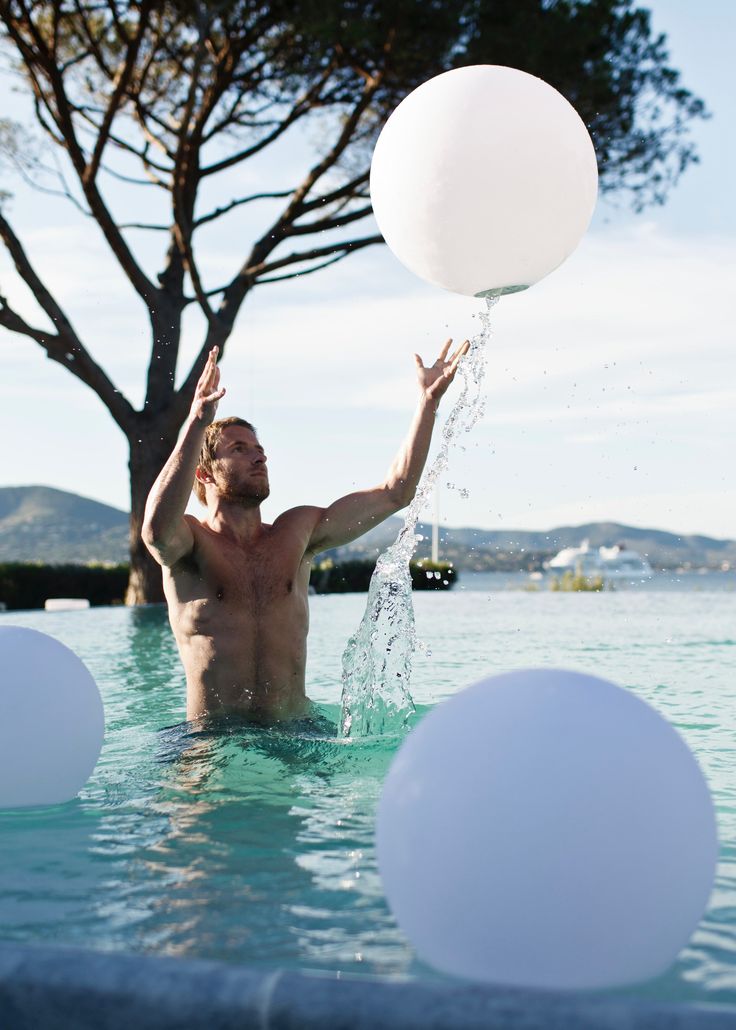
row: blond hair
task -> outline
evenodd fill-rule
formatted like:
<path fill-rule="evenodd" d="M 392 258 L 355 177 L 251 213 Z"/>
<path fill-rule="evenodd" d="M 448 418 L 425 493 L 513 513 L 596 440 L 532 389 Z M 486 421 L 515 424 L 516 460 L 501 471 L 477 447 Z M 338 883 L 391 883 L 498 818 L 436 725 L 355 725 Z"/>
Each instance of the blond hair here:
<path fill-rule="evenodd" d="M 233 416 L 213 422 L 207 427 L 198 462 L 198 468 L 204 472 L 211 475 L 217 446 L 225 429 L 231 426 L 239 426 L 247 429 L 256 434 L 256 429 L 252 424 L 241 418 Z M 195 476 L 193 490 L 201 504 L 206 504 L 206 494 L 204 484 Z"/>

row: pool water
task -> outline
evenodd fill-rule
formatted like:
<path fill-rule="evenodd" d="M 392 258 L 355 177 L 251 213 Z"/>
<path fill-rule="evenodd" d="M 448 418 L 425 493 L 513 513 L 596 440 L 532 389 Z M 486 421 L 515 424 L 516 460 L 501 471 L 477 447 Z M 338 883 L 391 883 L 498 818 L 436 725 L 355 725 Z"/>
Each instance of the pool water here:
<path fill-rule="evenodd" d="M 224 729 L 184 724 L 184 679 L 164 610 L 159 607 L 56 613 L 5 613 L 0 624 L 28 626 L 53 635 L 79 653 L 97 680 L 105 703 L 107 731 L 100 763 L 80 798 L 63 806 L 0 812 L 0 938 L 6 941 L 54 943 L 133 952 L 212 958 L 255 965 L 407 976 L 437 976 L 419 961 L 387 909 L 375 863 L 373 821 L 381 784 L 400 737 L 338 740 L 341 654 L 365 607 L 365 594 L 312 597 L 308 693 L 317 705 L 318 717 L 289 731 L 232 725 Z M 710 907 L 692 940 L 666 975 L 626 992 L 645 997 L 736 1002 L 736 752 L 734 690 L 736 666 L 736 595 L 730 575 L 714 589 L 638 589 L 599 594 L 566 594 L 496 589 L 492 578 L 466 576 L 463 590 L 415 595 L 417 633 L 431 652 L 415 655 L 413 689 L 418 715 L 465 685 L 494 672 L 529 666 L 562 666 L 607 676 L 654 704 L 680 730 L 697 755 L 715 794 L 722 845 L 718 876 Z"/>

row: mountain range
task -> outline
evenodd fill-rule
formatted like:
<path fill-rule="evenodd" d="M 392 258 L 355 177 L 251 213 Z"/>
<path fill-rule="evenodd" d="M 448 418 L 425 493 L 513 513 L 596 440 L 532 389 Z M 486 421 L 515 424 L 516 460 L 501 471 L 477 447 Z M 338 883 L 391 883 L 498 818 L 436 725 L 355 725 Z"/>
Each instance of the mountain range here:
<path fill-rule="evenodd" d="M 452 561 L 459 569 L 537 569 L 543 560 L 564 547 L 576 545 L 587 538 L 593 547 L 624 543 L 648 557 L 652 565 L 659 568 L 736 566 L 736 542 L 699 535 L 679 535 L 656 529 L 634 527 L 612 522 L 596 522 L 541 531 L 439 527 L 439 550 L 441 559 Z M 68 492 L 43 486 L 0 487 L 0 562 L 20 561 L 102 563 L 125 562 L 128 556 L 128 513 L 115 508 Z M 403 520 L 394 516 L 353 543 L 329 552 L 326 556 L 337 560 L 349 558 L 374 558 L 395 539 Z M 424 538 L 418 546 L 418 557 L 430 555 L 431 525 L 421 523 L 416 530 Z"/>

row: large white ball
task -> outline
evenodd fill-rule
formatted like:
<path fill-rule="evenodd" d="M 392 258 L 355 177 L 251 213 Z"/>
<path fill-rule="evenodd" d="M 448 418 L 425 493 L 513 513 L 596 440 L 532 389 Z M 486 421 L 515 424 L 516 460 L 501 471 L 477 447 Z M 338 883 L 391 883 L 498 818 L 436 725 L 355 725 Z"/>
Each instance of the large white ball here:
<path fill-rule="evenodd" d="M 593 146 L 585 125 L 569 102 L 556 90 L 535 76 L 505 66 L 481 65 L 451 70 L 423 83 L 399 104 L 380 133 L 373 156 L 370 184 L 372 202 L 378 225 L 392 251 L 411 271 L 431 283 L 462 294 L 481 296 L 514 292 L 530 286 L 559 266 L 578 244 L 591 219 L 597 195 L 597 165 Z"/>
<path fill-rule="evenodd" d="M 104 712 L 100 693 L 92 676 L 78 656 L 63 644 L 48 635 L 31 629 L 11 626 L 0 628 L 0 808 L 55 804 L 73 799 L 91 776 L 98 759 L 104 738 Z"/>
<path fill-rule="evenodd" d="M 474 979 L 526 987 L 573 989 L 611 987 L 661 974 L 686 944 L 706 906 L 714 878 L 718 846 L 713 804 L 700 768 L 682 738 L 652 707 L 613 683 L 591 676 L 559 670 L 528 670 L 499 675 L 477 683 L 433 709 L 407 737 L 390 767 L 380 799 L 377 821 L 377 859 L 390 907 L 420 956 L 443 971 Z"/>

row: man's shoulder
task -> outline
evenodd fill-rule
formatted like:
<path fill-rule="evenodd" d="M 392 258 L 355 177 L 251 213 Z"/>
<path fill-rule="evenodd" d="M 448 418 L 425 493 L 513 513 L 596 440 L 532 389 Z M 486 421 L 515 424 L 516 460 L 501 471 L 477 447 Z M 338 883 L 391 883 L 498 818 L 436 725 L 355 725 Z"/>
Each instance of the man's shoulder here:
<path fill-rule="evenodd" d="M 194 539 L 194 548 L 196 549 L 204 536 L 212 536 L 212 531 L 203 519 L 200 519 L 193 515 L 185 514 L 183 517 L 191 531 Z"/>
<path fill-rule="evenodd" d="M 205 528 L 204 522 L 192 514 L 186 513 L 183 517 L 189 526 L 194 530 L 200 530 Z"/>
<path fill-rule="evenodd" d="M 292 523 L 308 523 L 320 518 L 325 509 L 312 505 L 301 505 L 286 510 L 276 518 L 273 524 L 274 528 L 279 525 L 286 525 Z"/>
<path fill-rule="evenodd" d="M 277 534 L 285 533 L 299 538 L 306 545 L 315 527 L 324 512 L 322 507 L 311 505 L 301 505 L 286 510 L 274 520 L 272 531 Z"/>

